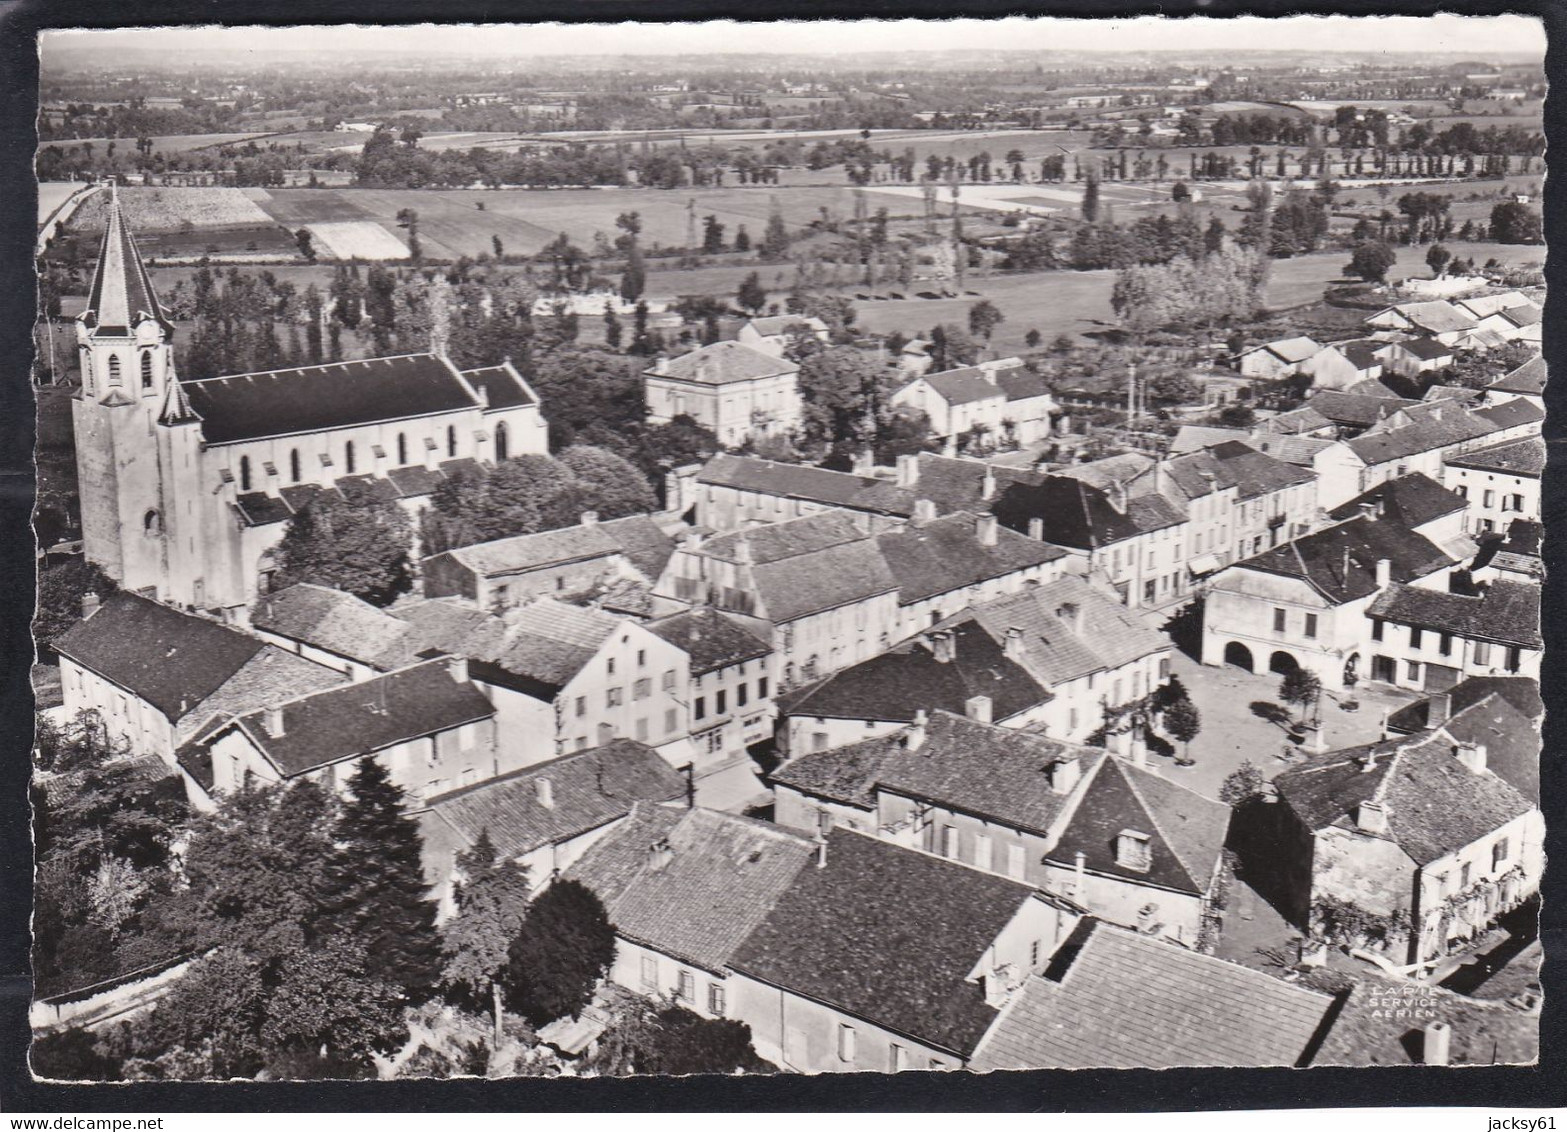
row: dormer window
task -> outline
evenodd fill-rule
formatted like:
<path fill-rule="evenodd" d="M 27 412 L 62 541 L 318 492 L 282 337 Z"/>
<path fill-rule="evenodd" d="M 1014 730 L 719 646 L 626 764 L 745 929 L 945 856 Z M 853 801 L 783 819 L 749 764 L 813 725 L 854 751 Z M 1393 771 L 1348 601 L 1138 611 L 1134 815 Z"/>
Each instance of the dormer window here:
<path fill-rule="evenodd" d="M 1151 866 L 1151 839 L 1148 834 L 1128 829 L 1124 829 L 1117 834 L 1115 845 L 1115 859 L 1118 866 L 1128 870 L 1147 873 Z"/>

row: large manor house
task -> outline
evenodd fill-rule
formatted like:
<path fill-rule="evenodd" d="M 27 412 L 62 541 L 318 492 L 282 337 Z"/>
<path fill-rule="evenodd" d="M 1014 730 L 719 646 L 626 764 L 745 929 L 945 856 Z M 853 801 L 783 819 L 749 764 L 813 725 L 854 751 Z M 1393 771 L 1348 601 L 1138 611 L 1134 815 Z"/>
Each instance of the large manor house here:
<path fill-rule="evenodd" d="M 183 378 L 176 373 L 172 347 L 174 328 L 156 295 L 116 198 L 112 206 L 86 309 L 77 324 L 83 386 L 73 408 L 85 554 L 126 589 L 185 607 L 241 617 L 274 569 L 273 553 L 289 518 L 320 493 L 361 489 L 417 510 L 440 479 L 463 465 L 547 451 L 547 428 L 535 393 L 509 364 L 460 372 L 444 355 L 421 353 L 235 375 Z"/>

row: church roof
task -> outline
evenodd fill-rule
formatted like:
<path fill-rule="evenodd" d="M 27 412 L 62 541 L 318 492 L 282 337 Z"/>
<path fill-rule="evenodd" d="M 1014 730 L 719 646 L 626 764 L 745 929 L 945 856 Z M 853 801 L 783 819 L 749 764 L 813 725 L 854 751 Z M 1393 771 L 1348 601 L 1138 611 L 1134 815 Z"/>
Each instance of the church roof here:
<path fill-rule="evenodd" d="M 182 387 L 192 408 L 204 421 L 203 436 L 208 443 L 225 443 L 324 431 L 469 409 L 480 403 L 449 360 L 426 353 L 182 381 Z"/>
<path fill-rule="evenodd" d="M 462 376 L 486 399 L 487 407 L 490 411 L 537 404 L 537 397 L 508 360 L 504 364 L 462 371 Z"/>
<path fill-rule="evenodd" d="M 136 325 L 147 318 L 155 319 L 167 330 L 173 330 L 158 301 L 132 235 L 124 219 L 117 195 L 111 187 L 108 221 L 83 318 L 101 334 L 130 334 Z"/>

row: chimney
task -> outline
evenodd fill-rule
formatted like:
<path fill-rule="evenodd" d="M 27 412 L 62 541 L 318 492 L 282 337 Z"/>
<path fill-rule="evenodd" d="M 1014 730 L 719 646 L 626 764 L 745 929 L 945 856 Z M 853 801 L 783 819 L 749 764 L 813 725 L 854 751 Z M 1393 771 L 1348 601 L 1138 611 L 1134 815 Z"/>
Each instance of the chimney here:
<path fill-rule="evenodd" d="M 1463 741 L 1455 744 L 1454 754 L 1463 765 L 1473 773 L 1478 774 L 1483 773 L 1487 768 L 1487 748 L 1485 744 Z"/>
<path fill-rule="evenodd" d="M 652 873 L 660 872 L 671 862 L 674 854 L 671 846 L 666 838 L 650 844 L 648 854 L 647 870 Z"/>
<path fill-rule="evenodd" d="M 582 513 L 580 517 L 580 526 L 587 527 L 595 526 L 599 520 L 598 512 L 589 510 Z"/>
<path fill-rule="evenodd" d="M 914 454 L 905 454 L 897 457 L 896 468 L 896 486 L 903 488 L 914 488 L 919 481 L 919 465 L 918 456 Z"/>
<path fill-rule="evenodd" d="M 544 777 L 540 777 L 535 780 L 535 794 L 537 803 L 547 809 L 554 809 L 553 785 L 551 779 Z"/>
<path fill-rule="evenodd" d="M 87 592 L 82 599 L 82 620 L 89 620 L 101 608 L 101 600 L 98 594 L 94 592 Z"/>
<path fill-rule="evenodd" d="M 1058 607 L 1056 611 L 1057 618 L 1068 624 L 1074 634 L 1080 636 L 1083 632 L 1083 613 L 1081 607 L 1073 602 L 1067 602 Z"/>
<path fill-rule="evenodd" d="M 1451 695 L 1447 692 L 1442 692 L 1429 697 L 1427 703 L 1427 715 L 1426 724 L 1429 729 L 1439 727 L 1446 723 L 1451 714 Z"/>
<path fill-rule="evenodd" d="M 1367 800 L 1358 804 L 1355 815 L 1356 825 L 1361 831 L 1372 834 L 1385 834 L 1388 828 L 1386 811 L 1381 803 Z"/>
<path fill-rule="evenodd" d="M 929 637 L 934 658 L 939 663 L 950 663 L 955 657 L 955 643 L 953 633 L 949 630 L 939 630 L 931 633 Z"/>
<path fill-rule="evenodd" d="M 823 870 L 827 864 L 827 852 L 828 844 L 826 836 L 819 832 L 816 838 L 816 867 Z"/>
<path fill-rule="evenodd" d="M 1084 851 L 1080 850 L 1075 853 L 1075 862 L 1074 867 L 1075 879 L 1073 897 L 1079 904 L 1083 903 L 1086 884 L 1086 855 Z"/>
<path fill-rule="evenodd" d="M 860 476 L 870 476 L 874 474 L 875 461 L 874 451 L 868 447 L 859 452 L 854 459 L 852 468 L 853 474 Z"/>
<path fill-rule="evenodd" d="M 925 499 L 919 499 L 915 501 L 911 522 L 914 526 L 920 526 L 933 521 L 936 517 L 936 506 L 933 500 Z"/>
<path fill-rule="evenodd" d="M 657 375 L 667 375 L 669 371 L 669 362 L 666 356 L 660 355 L 654 360 L 653 372 Z"/>
<path fill-rule="evenodd" d="M 469 680 L 469 661 L 467 657 L 453 656 L 446 659 L 446 670 L 453 680 L 459 684 L 467 684 Z"/>
<path fill-rule="evenodd" d="M 696 805 L 696 785 L 694 763 L 689 762 L 680 768 L 685 780 L 686 806 L 688 810 L 694 809 Z"/>
<path fill-rule="evenodd" d="M 1015 661 L 1020 660 L 1023 655 L 1023 631 L 1020 627 L 1012 626 L 1006 630 L 1003 647 L 1005 657 Z"/>
<path fill-rule="evenodd" d="M 1360 517 L 1370 520 L 1376 520 L 1379 516 L 1379 510 L 1377 504 L 1371 501 L 1363 501 L 1358 504 Z"/>
<path fill-rule="evenodd" d="M 988 464 L 985 468 L 981 484 L 981 499 L 987 501 L 993 499 L 996 494 L 997 484 L 993 469 Z"/>
<path fill-rule="evenodd" d="M 481 409 L 488 409 L 490 405 L 488 387 L 482 384 L 475 384 L 473 387 Z"/>
<path fill-rule="evenodd" d="M 263 717 L 263 728 L 270 737 L 277 738 L 282 737 L 285 733 L 284 715 L 282 707 L 270 707 L 265 710 Z"/>
<path fill-rule="evenodd" d="M 994 514 L 987 513 L 977 517 L 975 531 L 976 537 L 980 546 L 987 547 L 995 547 L 997 540 L 997 520 Z"/>
<path fill-rule="evenodd" d="M 1451 1029 L 1448 1023 L 1441 1021 L 1433 1021 L 1424 1028 L 1423 1037 L 1422 1062 L 1427 1065 L 1448 1065 L 1450 1060 Z"/>
<path fill-rule="evenodd" d="M 1028 520 L 1028 527 L 1027 531 L 1028 537 L 1037 541 L 1044 541 L 1044 522 L 1042 517 L 1033 517 Z"/>
<path fill-rule="evenodd" d="M 965 714 L 971 720 L 986 724 L 993 723 L 993 702 L 990 696 L 982 695 L 975 695 L 967 699 L 965 703 Z"/>
<path fill-rule="evenodd" d="M 914 720 L 906 731 L 904 745 L 906 750 L 917 750 L 923 747 L 927 734 L 928 713 L 923 709 L 918 709 L 915 714 Z"/>
<path fill-rule="evenodd" d="M 1379 558 L 1376 562 L 1376 586 L 1378 590 L 1386 589 L 1391 583 L 1391 564 L 1388 558 Z"/>
<path fill-rule="evenodd" d="M 753 562 L 751 543 L 746 535 L 740 534 L 733 539 L 733 559 L 736 564 L 748 565 Z"/>
<path fill-rule="evenodd" d="M 1071 758 L 1054 762 L 1047 767 L 1052 792 L 1058 795 L 1069 794 L 1081 778 L 1081 766 L 1077 759 Z"/>
<path fill-rule="evenodd" d="M 1127 509 L 1128 497 L 1125 483 L 1118 481 L 1112 487 L 1113 503 L 1117 511 L 1124 514 Z"/>

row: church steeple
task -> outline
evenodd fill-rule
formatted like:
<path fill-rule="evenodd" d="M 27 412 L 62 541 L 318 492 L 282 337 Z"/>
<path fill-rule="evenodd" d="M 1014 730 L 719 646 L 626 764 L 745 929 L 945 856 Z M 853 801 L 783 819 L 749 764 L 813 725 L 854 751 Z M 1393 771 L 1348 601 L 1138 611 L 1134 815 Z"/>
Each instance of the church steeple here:
<path fill-rule="evenodd" d="M 152 318 L 167 334 L 173 329 L 157 298 L 122 211 L 115 186 L 111 185 L 107 223 L 83 321 L 97 335 L 131 336 L 141 322 Z"/>

